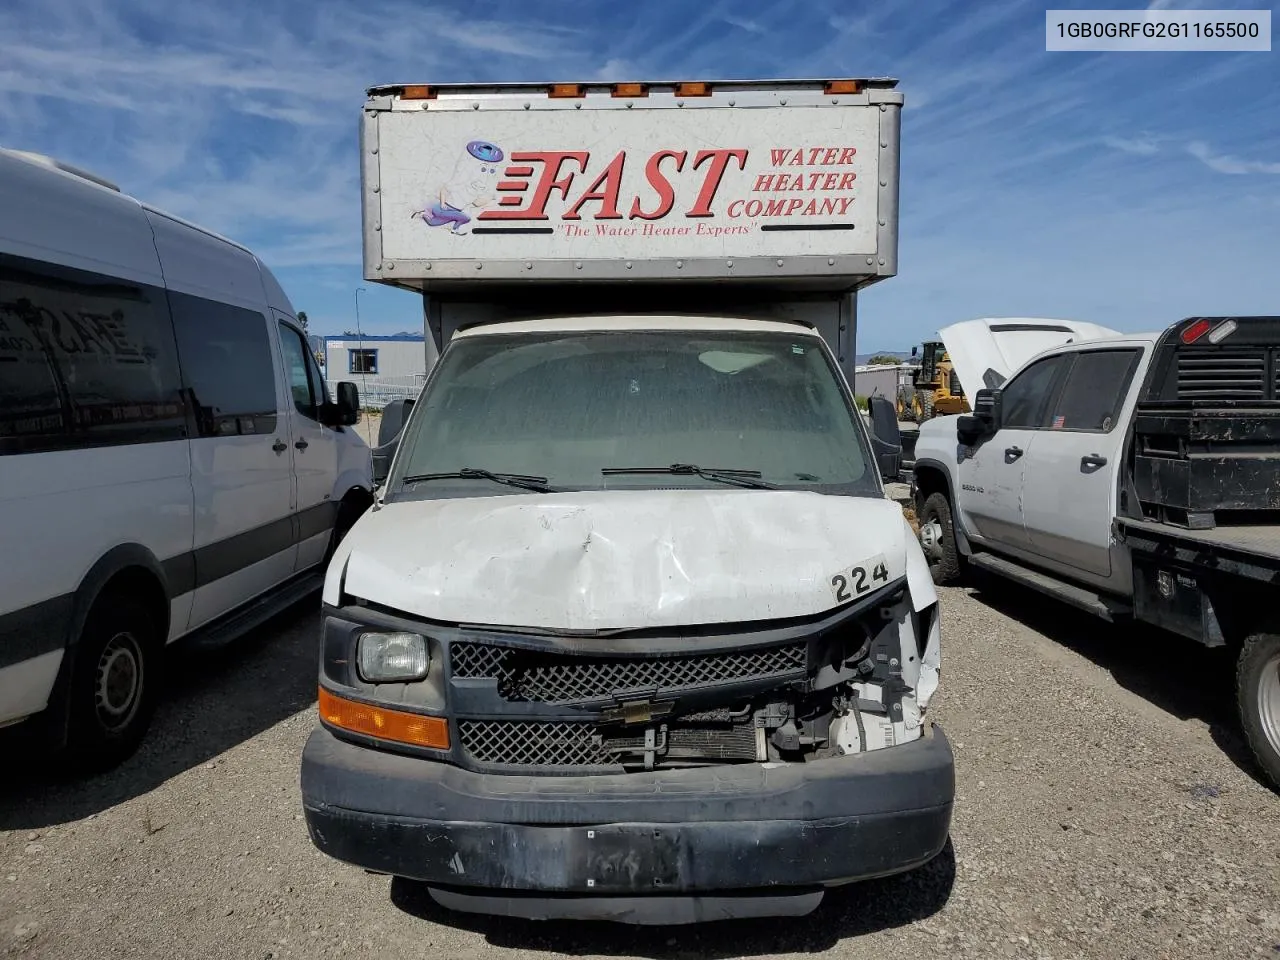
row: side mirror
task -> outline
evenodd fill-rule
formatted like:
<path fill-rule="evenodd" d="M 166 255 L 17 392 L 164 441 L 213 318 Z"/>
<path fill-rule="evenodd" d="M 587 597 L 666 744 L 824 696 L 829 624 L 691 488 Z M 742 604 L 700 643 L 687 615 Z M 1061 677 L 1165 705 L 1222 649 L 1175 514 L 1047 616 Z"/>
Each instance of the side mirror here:
<path fill-rule="evenodd" d="M 373 448 L 372 453 L 372 476 L 375 486 L 379 486 L 386 481 L 395 449 L 395 443 L 387 446 Z"/>
<path fill-rule="evenodd" d="M 372 450 L 373 464 L 373 480 L 378 484 L 384 482 L 389 472 L 391 462 L 398 444 L 398 440 L 414 404 L 414 400 L 402 399 L 389 402 L 383 409 L 378 438 L 378 445 Z"/>
<path fill-rule="evenodd" d="M 902 446 L 895 405 L 887 398 L 881 395 L 874 395 L 867 399 L 872 428 L 872 445 L 882 480 L 893 482 L 898 479 L 901 468 Z"/>
<path fill-rule="evenodd" d="M 985 434 L 983 422 L 973 415 L 960 415 L 957 420 L 957 440 L 966 445 L 972 445 Z"/>
<path fill-rule="evenodd" d="M 401 399 L 390 402 L 383 408 L 378 437 L 378 447 L 384 446 L 398 437 L 402 430 L 415 401 L 410 399 Z"/>
<path fill-rule="evenodd" d="M 1001 428 L 1002 416 L 1002 400 L 1003 390 L 999 388 L 985 388 L 979 390 L 974 399 L 973 406 L 973 416 L 983 423 L 984 427 L 992 433 Z"/>
<path fill-rule="evenodd" d="M 971 443 L 985 436 L 992 435 L 1000 429 L 1002 410 L 1002 389 L 985 388 L 978 391 L 973 402 L 973 414 L 960 416 L 957 421 L 957 435 L 963 442 Z"/>
<path fill-rule="evenodd" d="M 359 390 L 354 382 L 339 382 L 336 390 L 337 400 L 336 405 L 339 424 L 344 426 L 358 424 L 360 417 Z"/>

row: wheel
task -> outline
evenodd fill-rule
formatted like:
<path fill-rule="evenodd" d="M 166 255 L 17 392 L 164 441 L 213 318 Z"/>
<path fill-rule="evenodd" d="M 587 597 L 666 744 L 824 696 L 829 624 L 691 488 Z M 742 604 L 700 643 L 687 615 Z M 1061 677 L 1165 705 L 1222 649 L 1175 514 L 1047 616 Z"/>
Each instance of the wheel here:
<path fill-rule="evenodd" d="M 935 492 L 927 497 L 918 515 L 920 530 L 919 538 L 935 584 L 943 585 L 956 583 L 961 577 L 961 560 L 956 543 L 951 508 L 945 493 Z"/>
<path fill-rule="evenodd" d="M 1280 790 L 1280 633 L 1258 633 L 1246 638 L 1238 658 L 1236 680 L 1238 710 L 1243 731 L 1253 753 L 1273 788 Z"/>
<path fill-rule="evenodd" d="M 136 750 L 150 725 L 159 685 L 159 653 L 162 646 L 154 618 L 144 605 L 123 597 L 109 596 L 100 598 L 89 615 L 78 645 L 74 648 L 68 707 L 69 713 L 67 752 L 71 767 L 83 772 L 100 771 L 116 766 Z"/>
<path fill-rule="evenodd" d="M 342 541 L 363 514 L 370 504 L 369 500 L 348 495 L 339 505 L 324 562 L 326 567 Z"/>
<path fill-rule="evenodd" d="M 921 399 L 919 421 L 922 423 L 930 419 L 934 416 L 934 394 L 930 391 L 926 391 L 921 395 Z"/>

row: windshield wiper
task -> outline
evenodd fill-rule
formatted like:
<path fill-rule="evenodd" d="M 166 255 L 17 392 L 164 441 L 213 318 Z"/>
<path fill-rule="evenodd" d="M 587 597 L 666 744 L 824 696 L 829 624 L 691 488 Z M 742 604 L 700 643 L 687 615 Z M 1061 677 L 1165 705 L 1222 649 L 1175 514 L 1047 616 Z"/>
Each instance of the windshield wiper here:
<path fill-rule="evenodd" d="M 696 465 L 678 463 L 667 466 L 645 467 L 606 467 L 601 470 L 603 475 L 646 474 L 681 475 L 693 475 L 705 479 L 744 487 L 764 489 L 777 489 L 776 485 L 760 479 L 762 475 L 759 470 L 702 468 Z"/>
<path fill-rule="evenodd" d="M 546 477 L 494 472 L 480 468 L 462 467 L 458 471 L 412 475 L 404 478 L 403 483 L 412 483 L 431 480 L 459 478 L 464 479 L 485 479 L 493 482 L 529 490 L 546 493 L 554 492 Z"/>

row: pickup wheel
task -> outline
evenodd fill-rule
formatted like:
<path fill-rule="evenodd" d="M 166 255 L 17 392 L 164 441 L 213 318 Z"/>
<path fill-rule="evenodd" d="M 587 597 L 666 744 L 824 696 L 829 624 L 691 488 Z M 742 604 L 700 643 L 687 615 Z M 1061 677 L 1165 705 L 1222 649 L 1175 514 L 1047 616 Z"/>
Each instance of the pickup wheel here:
<path fill-rule="evenodd" d="M 958 552 L 950 503 L 944 493 L 936 492 L 927 497 L 922 506 L 918 518 L 920 529 L 920 540 L 934 583 L 939 585 L 954 584 L 961 578 L 961 558 Z"/>
<path fill-rule="evenodd" d="M 1245 640 L 1237 662 L 1236 688 L 1240 721 L 1251 750 L 1273 788 L 1280 790 L 1280 633 L 1261 632 L 1252 635 Z"/>

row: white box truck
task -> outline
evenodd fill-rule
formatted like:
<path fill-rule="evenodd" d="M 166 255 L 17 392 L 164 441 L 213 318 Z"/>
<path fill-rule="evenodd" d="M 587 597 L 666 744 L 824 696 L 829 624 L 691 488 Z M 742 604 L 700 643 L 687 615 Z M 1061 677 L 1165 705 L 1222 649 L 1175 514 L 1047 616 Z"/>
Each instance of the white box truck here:
<path fill-rule="evenodd" d="M 924 718 L 941 666 L 938 600 L 921 547 L 881 480 L 898 469 L 897 426 L 890 400 L 875 404 L 867 427 L 851 398 L 857 290 L 896 273 L 900 93 L 891 79 L 823 81 L 378 87 L 370 91 L 362 127 L 366 277 L 422 293 L 434 364 L 419 399 L 388 410 L 383 481 L 375 504 L 341 544 L 325 583 L 318 725 L 302 757 L 303 804 L 313 843 L 326 854 L 369 870 L 423 881 L 440 904 L 472 912 L 661 923 L 810 912 L 829 886 L 915 869 L 945 848 L 954 796 L 953 756 L 944 735 Z"/>

